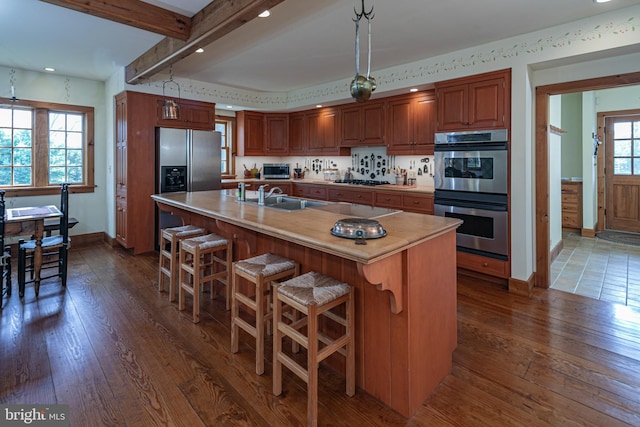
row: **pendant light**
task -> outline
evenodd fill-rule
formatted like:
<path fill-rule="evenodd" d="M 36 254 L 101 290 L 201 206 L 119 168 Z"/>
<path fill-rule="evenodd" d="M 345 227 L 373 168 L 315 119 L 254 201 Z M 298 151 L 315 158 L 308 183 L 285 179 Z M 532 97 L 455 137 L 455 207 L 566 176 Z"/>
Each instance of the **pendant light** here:
<path fill-rule="evenodd" d="M 364 0 L 362 0 L 361 12 L 359 14 L 354 7 L 354 12 L 356 17 L 354 20 L 356 26 L 355 45 L 355 77 L 351 83 L 350 90 L 352 97 L 358 102 L 365 102 L 370 98 L 371 94 L 377 87 L 376 80 L 370 75 L 371 63 L 371 21 L 374 17 L 373 10 L 373 5 L 367 13 L 364 9 Z M 359 27 L 360 21 L 363 17 L 367 20 L 368 26 L 368 37 L 367 74 L 366 76 L 360 75 L 359 62 L 360 51 L 359 46 Z"/>
<path fill-rule="evenodd" d="M 164 103 L 162 109 L 163 119 L 168 120 L 175 120 L 179 119 L 180 113 L 179 100 L 180 102 L 180 87 L 178 83 L 173 80 L 172 65 L 170 67 L 170 76 L 169 80 L 163 82 L 163 97 L 165 98 Z M 165 94 L 165 88 L 167 84 L 173 84 L 177 86 L 178 92 L 178 103 L 173 99 L 167 98 Z"/>

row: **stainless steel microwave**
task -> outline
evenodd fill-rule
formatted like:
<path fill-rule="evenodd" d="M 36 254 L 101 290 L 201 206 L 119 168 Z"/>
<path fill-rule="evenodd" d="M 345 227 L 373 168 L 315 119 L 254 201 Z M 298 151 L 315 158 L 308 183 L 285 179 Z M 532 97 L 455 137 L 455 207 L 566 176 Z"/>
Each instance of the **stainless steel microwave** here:
<path fill-rule="evenodd" d="M 290 168 L 289 164 L 283 164 L 263 163 L 263 178 L 268 179 L 290 179 Z"/>

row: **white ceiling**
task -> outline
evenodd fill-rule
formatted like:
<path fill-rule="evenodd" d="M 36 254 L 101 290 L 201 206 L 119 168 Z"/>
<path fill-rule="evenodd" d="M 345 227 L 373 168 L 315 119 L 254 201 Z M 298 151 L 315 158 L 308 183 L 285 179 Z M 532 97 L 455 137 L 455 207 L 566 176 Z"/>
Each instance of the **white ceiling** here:
<path fill-rule="evenodd" d="M 273 9 L 271 18 L 253 20 L 209 46 L 203 54 L 194 54 L 174 65 L 173 72 L 176 77 L 256 91 L 283 92 L 348 78 L 355 74 L 355 38 L 354 7 L 360 10 L 362 0 L 286 0 Z M 615 0 L 605 4 L 597 4 L 591 0 L 374 0 L 365 0 L 365 9 L 373 5 L 375 17 L 372 21 L 372 76 L 376 69 L 382 69 L 604 13 L 616 9 L 639 4 L 640 0 Z M 46 66 L 56 67 L 56 73 L 105 81 L 117 68 L 126 66 L 164 37 L 36 0 L 0 0 L 0 66 L 40 71 Z M 150 3 L 190 16 L 208 4 L 210 0 L 143 0 Z M 367 50 L 366 21 L 361 26 L 361 73 L 366 72 L 366 56 Z M 0 96 L 8 96 L 9 83 L 0 82 Z"/>

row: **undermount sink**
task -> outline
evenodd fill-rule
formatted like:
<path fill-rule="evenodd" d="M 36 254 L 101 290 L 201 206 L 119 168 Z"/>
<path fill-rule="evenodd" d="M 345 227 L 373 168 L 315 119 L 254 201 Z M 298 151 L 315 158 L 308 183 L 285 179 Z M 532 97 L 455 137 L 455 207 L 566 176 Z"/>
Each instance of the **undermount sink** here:
<path fill-rule="evenodd" d="M 328 203 L 320 201 L 304 199 L 282 195 L 273 195 L 267 198 L 266 198 L 263 206 L 273 208 L 290 211 L 303 209 L 310 207 L 324 206 Z M 245 203 L 249 203 L 258 205 L 258 199 L 253 198 L 245 200 Z"/>

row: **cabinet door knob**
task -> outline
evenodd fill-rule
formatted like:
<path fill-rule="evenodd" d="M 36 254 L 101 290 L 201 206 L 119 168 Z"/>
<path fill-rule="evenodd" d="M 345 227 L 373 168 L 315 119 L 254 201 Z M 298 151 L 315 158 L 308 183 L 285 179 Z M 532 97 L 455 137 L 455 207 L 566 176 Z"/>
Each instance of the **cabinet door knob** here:
<path fill-rule="evenodd" d="M 488 263 L 487 262 L 483 262 L 483 267 L 488 267 Z"/>

